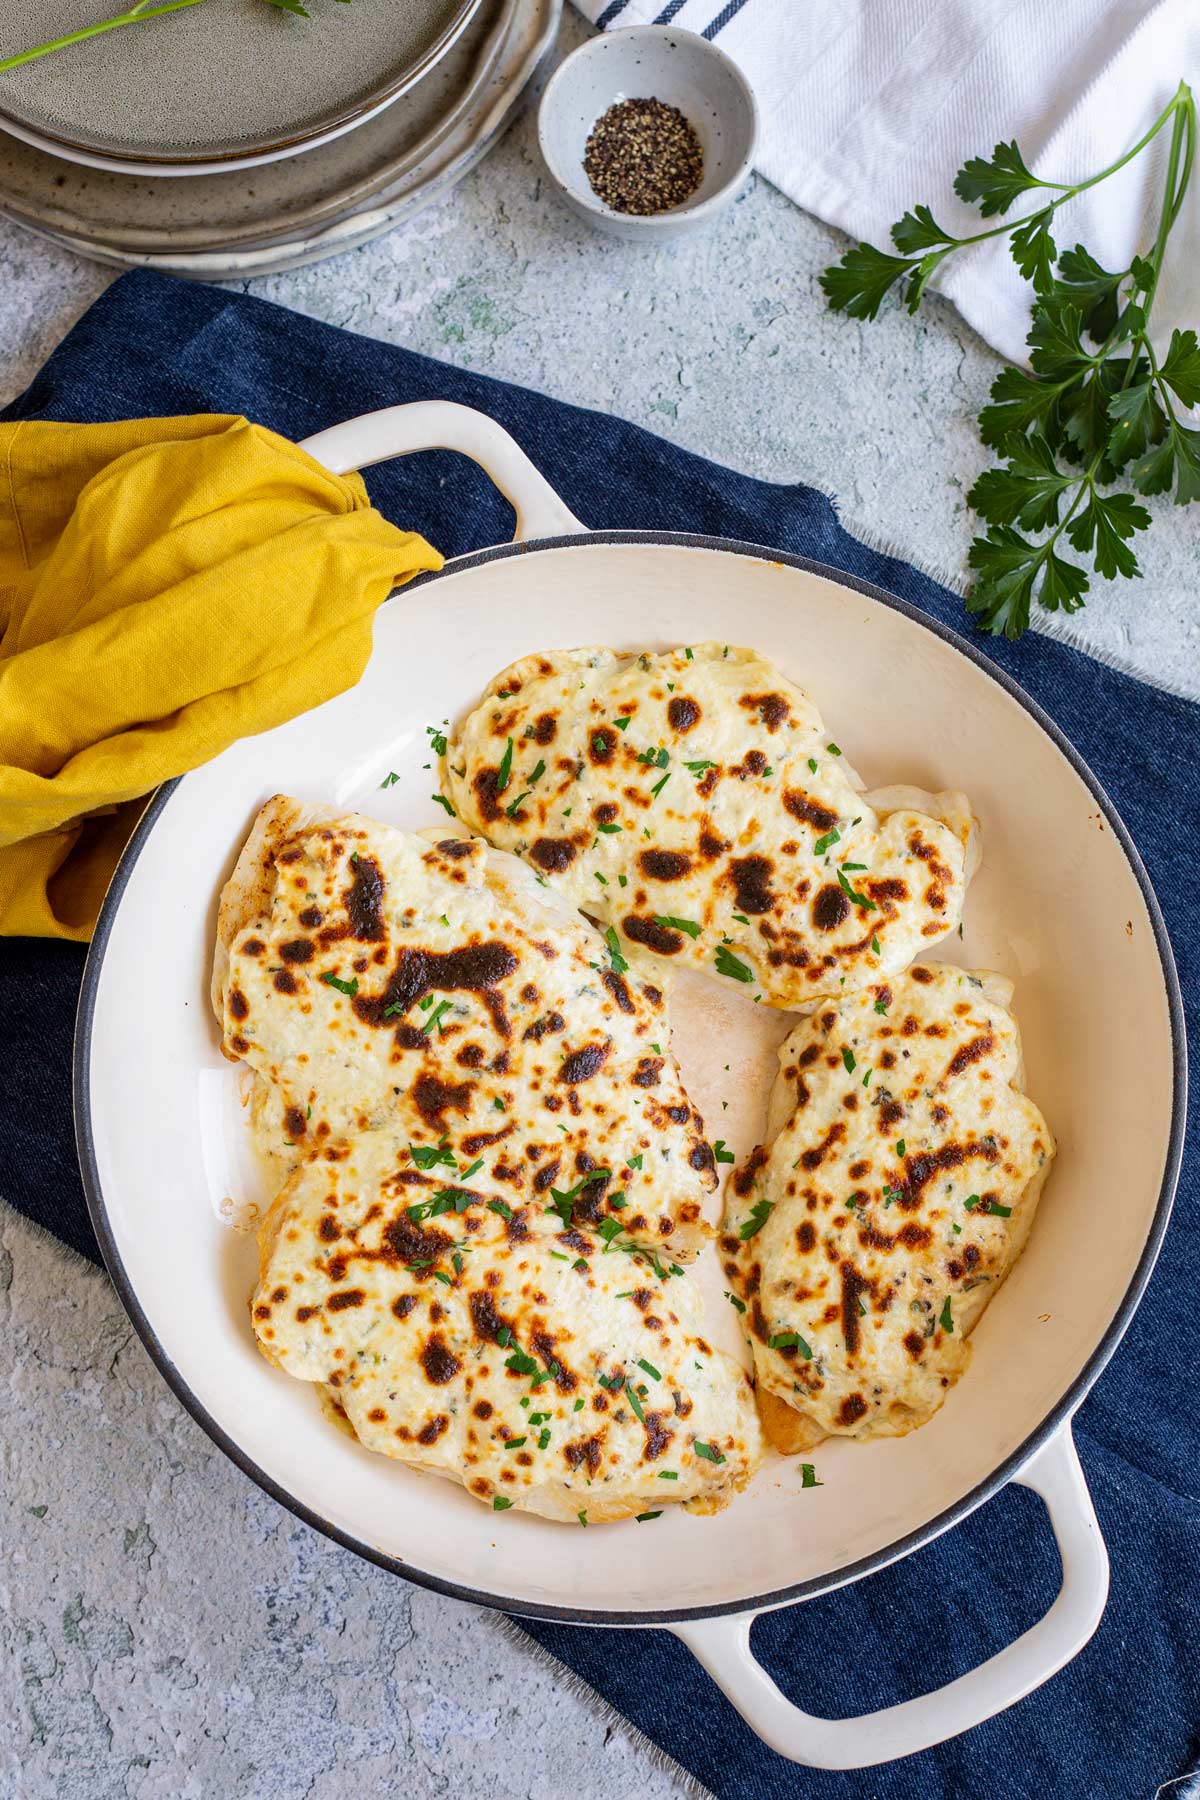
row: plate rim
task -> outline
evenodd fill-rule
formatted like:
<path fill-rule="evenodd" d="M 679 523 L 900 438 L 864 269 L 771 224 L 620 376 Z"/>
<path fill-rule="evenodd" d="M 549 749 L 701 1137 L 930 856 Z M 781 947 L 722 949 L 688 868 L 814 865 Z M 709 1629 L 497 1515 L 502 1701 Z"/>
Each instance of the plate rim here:
<path fill-rule="evenodd" d="M 389 106 L 425 77 L 453 46 L 481 5 L 483 0 L 456 0 L 456 10 L 433 42 L 400 72 L 378 85 L 359 101 L 342 106 L 308 127 L 276 134 L 240 148 L 204 149 L 191 154 L 142 153 L 34 124 L 0 104 L 0 128 L 46 153 L 88 167 L 106 168 L 112 172 L 146 176 L 160 173 L 179 176 L 191 173 L 237 171 L 304 152 L 347 132 Z"/>
<path fill-rule="evenodd" d="M 644 1611 L 552 1605 L 504 1595 L 435 1575 L 375 1547 L 322 1517 L 263 1470 L 197 1398 L 160 1341 L 130 1281 L 107 1216 L 90 1124 L 90 1049 L 99 979 L 112 927 L 134 865 L 170 797 L 186 774 L 159 785 L 125 847 L 104 900 L 89 950 L 79 996 L 73 1054 L 73 1106 L 78 1157 L 89 1214 L 107 1270 L 122 1303 L 156 1367 L 183 1406 L 224 1454 L 274 1500 L 321 1534 L 390 1573 L 447 1596 L 519 1617 L 601 1627 L 656 1627 L 779 1608 L 825 1594 L 877 1572 L 940 1536 L 997 1494 L 1073 1415 L 1116 1351 L 1146 1290 L 1168 1227 L 1182 1165 L 1187 1114 L 1187 1049 L 1182 994 L 1167 928 L 1149 875 L 1127 827 L 1091 767 L 1044 708 L 1010 675 L 949 626 L 879 586 L 820 561 L 749 541 L 703 534 L 652 531 L 602 530 L 501 544 L 458 557 L 406 584 L 403 593 L 493 561 L 551 550 L 623 544 L 704 550 L 776 563 L 832 581 L 894 611 L 937 637 L 997 684 L 1029 714 L 1089 790 L 1107 820 L 1137 882 L 1151 924 L 1167 1001 L 1172 1063 L 1172 1110 L 1162 1180 L 1145 1243 L 1114 1315 L 1069 1388 L 1012 1453 L 950 1507 L 884 1547 L 841 1568 L 767 1593 L 711 1605 L 676 1606 Z"/>

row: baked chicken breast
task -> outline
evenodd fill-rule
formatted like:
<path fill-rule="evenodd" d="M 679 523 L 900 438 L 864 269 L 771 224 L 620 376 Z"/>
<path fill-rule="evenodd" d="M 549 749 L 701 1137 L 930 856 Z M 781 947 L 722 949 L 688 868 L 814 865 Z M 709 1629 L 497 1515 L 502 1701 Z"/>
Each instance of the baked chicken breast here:
<path fill-rule="evenodd" d="M 1024 1093 L 1020 1044 L 1008 980 L 931 962 L 815 1009 L 784 1041 L 768 1122 L 769 1146 L 757 1148 L 729 1182 L 721 1243 L 724 1270 L 742 1307 L 754 1358 L 760 1409 L 770 1442 L 786 1452 L 807 1449 L 829 1434 L 866 1438 L 904 1434 L 930 1419 L 968 1363 L 971 1333 L 1022 1250 L 1055 1152 L 1054 1140 L 1040 1111 Z"/>
<path fill-rule="evenodd" d="M 597 1524 L 681 1503 L 695 1511 L 716 1511 L 744 1486 L 760 1460 L 761 1436 L 750 1380 L 735 1359 L 712 1348 L 704 1336 L 701 1297 L 692 1277 L 546 1215 L 540 1202 L 508 1205 L 497 1188 L 489 1202 L 431 1217 L 432 1179 L 414 1178 L 405 1158 L 394 1159 L 382 1133 L 357 1137 L 333 1165 L 318 1159 L 301 1167 L 276 1199 L 261 1233 L 261 1278 L 251 1311 L 263 1353 L 292 1376 L 324 1386 L 366 1448 L 462 1483 L 495 1511 L 515 1507 L 568 1523 Z"/>
<path fill-rule="evenodd" d="M 278 797 L 263 808 L 222 899 L 213 992 L 226 1055 L 254 1070 L 253 1121 L 264 1149 L 277 1155 L 280 1172 L 331 1143 L 364 1132 L 385 1131 L 405 1147 L 411 1169 L 433 1168 L 437 1183 L 539 1204 L 564 1206 L 577 1224 L 618 1231 L 675 1260 L 689 1259 L 711 1234 L 701 1206 L 717 1185 L 714 1154 L 680 1080 L 660 989 L 628 968 L 617 946 L 541 889 L 522 865 L 476 841 L 436 833 L 436 841 Z"/>
<path fill-rule="evenodd" d="M 618 933 L 626 952 L 730 978 L 776 1007 L 796 1008 L 825 993 L 851 991 L 902 969 L 957 926 L 977 854 L 966 796 L 900 787 L 867 794 L 809 697 L 754 651 L 710 643 L 660 654 L 623 655 L 590 647 L 526 657 L 499 675 L 447 743 L 443 763 L 444 789 L 465 825 L 525 859 L 553 891 Z"/>

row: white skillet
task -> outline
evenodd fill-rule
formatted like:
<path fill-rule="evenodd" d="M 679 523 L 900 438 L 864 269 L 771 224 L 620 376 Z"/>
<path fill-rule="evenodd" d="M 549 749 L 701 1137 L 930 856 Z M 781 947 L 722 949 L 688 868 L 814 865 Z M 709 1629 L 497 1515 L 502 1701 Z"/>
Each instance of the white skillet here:
<path fill-rule="evenodd" d="M 142 1338 L 178 1397 L 229 1456 L 282 1503 L 331 1537 L 408 1579 L 509 1612 L 593 1625 L 664 1626 L 678 1633 L 762 1739 L 789 1758 L 827 1768 L 861 1768 L 923 1749 L 982 1721 L 1036 1688 L 1082 1648 L 1101 1619 L 1109 1564 L 1070 1435 L 1070 1417 L 1114 1350 L 1143 1292 L 1167 1224 L 1182 1148 L 1186 1072 L 1179 990 L 1162 918 L 1135 848 L 1095 779 L 1041 709 L 964 642 L 902 602 L 829 569 L 729 541 L 660 534 L 586 533 L 515 443 L 486 416 L 428 401 L 355 420 L 308 440 L 307 450 L 339 472 L 435 445 L 478 460 L 517 509 L 517 541 L 455 562 L 401 591 L 379 614 L 370 665 L 357 688 L 281 728 L 242 743 L 157 794 L 128 847 L 103 910 L 85 973 L 76 1042 L 76 1131 L 92 1217 L 113 1280 Z M 268 1366 L 256 1350 L 246 1307 L 256 1268 L 252 1238 L 233 1228 L 269 1198 L 248 1150 L 235 1087 L 205 1000 L 218 892 L 260 802 L 280 790 L 414 827 L 438 821 L 426 727 L 457 716 L 506 663 L 533 649 L 587 643 L 653 648 L 714 638 L 756 646 L 804 684 L 866 781 L 963 786 L 984 823 L 985 863 L 968 896 L 966 936 L 936 954 L 1013 976 L 1031 1091 L 1055 1128 L 1061 1150 L 1027 1252 L 976 1332 L 973 1365 L 933 1422 L 903 1440 L 826 1443 L 813 1455 L 823 1487 L 802 1490 L 798 1464 L 773 1457 L 745 1496 L 712 1520 L 667 1508 L 658 1521 L 582 1533 L 515 1513 L 497 1517 L 452 1486 L 369 1455 L 322 1419 L 310 1389 Z M 750 1625 L 758 1612 L 822 1593 L 875 1571 L 949 1528 L 1013 1479 L 1042 1495 L 1062 1555 L 1062 1589 L 1045 1617 L 1009 1647 L 941 1690 L 859 1718 L 821 1720 L 791 1705 L 751 1655 Z M 787 1020 L 696 977 L 681 983 L 674 1002 L 674 1045 L 711 1130 L 744 1154 L 761 1130 L 772 1048 Z M 739 1330 L 713 1259 L 705 1278 L 712 1332 L 736 1349 Z"/>

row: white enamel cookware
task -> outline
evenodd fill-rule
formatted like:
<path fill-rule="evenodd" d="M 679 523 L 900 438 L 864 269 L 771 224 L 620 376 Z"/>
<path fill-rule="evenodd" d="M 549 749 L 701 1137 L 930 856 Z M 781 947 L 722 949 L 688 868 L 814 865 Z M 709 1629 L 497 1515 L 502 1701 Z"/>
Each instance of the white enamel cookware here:
<path fill-rule="evenodd" d="M 1106 1600 L 1108 1561 L 1071 1438 L 1070 1417 L 1116 1347 L 1146 1284 L 1167 1223 L 1182 1147 L 1185 1071 L 1179 991 L 1162 918 L 1135 848 L 1092 774 L 1042 711 L 965 643 L 907 605 L 842 574 L 749 545 L 680 535 L 586 532 L 512 439 L 491 420 L 461 407 L 429 401 L 356 419 L 307 441 L 311 455 L 339 473 L 435 445 L 464 452 L 485 468 L 517 509 L 515 543 L 456 560 L 399 592 L 378 615 L 372 661 L 357 688 L 283 727 L 242 743 L 157 793 L 123 857 L 92 944 L 75 1044 L 77 1132 L 89 1203 L 108 1267 L 138 1330 L 176 1394 L 233 1461 L 303 1519 L 387 1569 L 454 1595 L 532 1617 L 675 1630 L 765 1742 L 796 1761 L 845 1770 L 904 1756 L 963 1731 L 1017 1701 L 1075 1656 L 1096 1628 Z M 222 1059 L 206 996 L 217 897 L 259 803 L 278 790 L 415 827 L 437 821 L 427 728 L 470 707 L 491 675 L 530 650 L 586 643 L 652 648 L 715 638 L 758 647 L 808 690 L 865 780 L 965 788 L 984 826 L 984 864 L 968 895 L 966 929 L 935 954 L 1013 977 L 1030 1090 L 1050 1120 L 1061 1148 L 1027 1251 L 975 1333 L 973 1363 L 938 1415 L 910 1436 L 866 1445 L 831 1440 L 812 1453 L 823 1486 L 802 1490 L 799 1463 L 771 1456 L 752 1486 L 727 1512 L 705 1520 L 668 1507 L 651 1527 L 627 1522 L 585 1534 L 514 1512 L 498 1516 L 455 1487 L 373 1456 L 325 1423 L 310 1389 L 269 1366 L 257 1352 L 246 1307 L 257 1264 L 248 1225 L 270 1197 L 247 1146 L 234 1073 Z M 1013 1479 L 1041 1495 L 1062 1556 L 1062 1590 L 1045 1616 L 1008 1648 L 940 1690 L 860 1718 L 816 1719 L 790 1704 L 750 1653 L 750 1624 L 758 1612 L 832 1590 L 884 1566 L 952 1526 Z M 789 1020 L 706 981 L 682 977 L 672 1000 L 674 1047 L 710 1129 L 744 1155 L 761 1131 L 774 1048 Z M 713 1257 L 704 1277 L 712 1334 L 736 1351 L 740 1333 Z"/>

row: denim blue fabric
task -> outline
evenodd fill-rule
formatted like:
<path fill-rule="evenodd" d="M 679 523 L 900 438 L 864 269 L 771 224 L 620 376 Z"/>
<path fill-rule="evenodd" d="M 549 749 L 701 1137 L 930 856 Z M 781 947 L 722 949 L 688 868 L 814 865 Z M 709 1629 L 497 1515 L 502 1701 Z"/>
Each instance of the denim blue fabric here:
<path fill-rule="evenodd" d="M 526 1622 L 524 1628 L 725 1800 L 1049 1800 L 1145 1800 L 1193 1765 L 1200 1721 L 1200 1448 L 1196 1384 L 1200 1359 L 1195 1100 L 1184 1177 L 1160 1264 L 1123 1346 L 1077 1415 L 1077 1439 L 1113 1562 L 1112 1598 L 1097 1635 L 1077 1660 L 1036 1695 L 958 1741 L 895 1765 L 850 1776 L 800 1770 L 753 1738 L 680 1644 L 665 1632 L 608 1631 Z M 550 475 L 569 505 L 588 526 L 687 530 L 748 540 L 818 559 L 878 584 L 960 631 L 970 631 L 958 597 L 903 562 L 863 547 L 841 528 L 830 500 L 806 486 L 772 486 L 720 468 L 624 423 L 325 326 L 242 295 L 135 272 L 117 282 L 71 332 L 5 417 L 96 421 L 204 410 L 242 413 L 294 438 L 382 405 L 425 398 L 458 400 L 495 416 Z M 847 1717 L 942 1684 L 1006 1644 L 1048 1607 L 1058 1583 L 1057 1559 L 1041 1505 L 1024 1490 L 1008 1489 L 943 1539 L 846 1591 L 771 1615 L 755 1627 L 755 1649 L 790 1696 L 809 1710 Z M 1200 875 L 1200 709 L 1043 637 L 985 647 L 1055 718 L 1106 786 L 1146 860 L 1172 934 L 1194 1045 L 1200 1023 L 1200 952 L 1194 914 Z M 73 1010 L 84 953 L 73 944 L 2 942 L 0 1192 L 26 1214 L 97 1261 L 75 1165 L 69 1094 Z M 429 453 L 370 470 L 366 481 L 380 510 L 454 555 L 510 537 L 512 514 L 479 470 L 453 453 Z"/>

